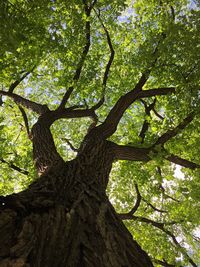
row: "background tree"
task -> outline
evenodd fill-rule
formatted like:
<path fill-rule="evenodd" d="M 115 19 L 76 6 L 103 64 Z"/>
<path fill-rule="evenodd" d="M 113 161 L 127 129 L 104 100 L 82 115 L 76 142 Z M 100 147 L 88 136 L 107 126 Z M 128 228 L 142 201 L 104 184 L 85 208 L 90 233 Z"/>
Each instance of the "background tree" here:
<path fill-rule="evenodd" d="M 72 1 L 22 0 L 4 0 L 0 2 L 1 32 L 0 68 L 1 90 L 0 141 L 1 180 L 0 189 L 0 266 L 153 266 L 157 266 L 199 266 L 199 188 L 199 110 L 200 42 L 199 31 L 200 25 L 198 3 L 182 0 L 156 1 L 150 0 L 124 1 L 76 0 Z M 134 237 L 144 250 L 134 241 L 122 222 L 122 219 Z"/>

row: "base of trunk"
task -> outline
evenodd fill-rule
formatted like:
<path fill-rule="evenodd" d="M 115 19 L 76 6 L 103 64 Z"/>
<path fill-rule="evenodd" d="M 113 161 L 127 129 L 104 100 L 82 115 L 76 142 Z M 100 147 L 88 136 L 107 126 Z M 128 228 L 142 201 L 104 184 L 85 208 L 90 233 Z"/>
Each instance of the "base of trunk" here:
<path fill-rule="evenodd" d="M 81 194 L 70 210 L 61 205 L 35 210 L 29 210 L 29 214 L 23 215 L 13 209 L 3 209 L 0 216 L 0 267 L 71 267 L 126 267 L 151 267 L 153 266 L 147 255 L 133 239 L 128 231 L 117 216 L 113 208 L 105 196 L 101 198 L 94 197 L 87 192 Z"/>

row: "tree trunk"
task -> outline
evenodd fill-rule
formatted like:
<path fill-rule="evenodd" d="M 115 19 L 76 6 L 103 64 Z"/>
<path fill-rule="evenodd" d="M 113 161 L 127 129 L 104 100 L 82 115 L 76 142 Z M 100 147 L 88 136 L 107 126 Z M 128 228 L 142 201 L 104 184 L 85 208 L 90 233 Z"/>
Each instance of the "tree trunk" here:
<path fill-rule="evenodd" d="M 72 161 L 66 163 L 61 160 L 47 169 L 28 189 L 20 193 L 0 198 L 1 207 L 0 220 L 0 267 L 7 267 L 11 266 L 20 267 L 87 267 L 120 267 L 124 266 L 131 267 L 146 267 L 153 266 L 147 255 L 134 240 L 115 212 L 107 197 L 105 192 L 113 160 L 112 150 L 109 142 L 103 141 L 98 143 L 92 142 L 82 145 L 82 152 Z M 40 166 L 40 170 L 45 169 Z"/>

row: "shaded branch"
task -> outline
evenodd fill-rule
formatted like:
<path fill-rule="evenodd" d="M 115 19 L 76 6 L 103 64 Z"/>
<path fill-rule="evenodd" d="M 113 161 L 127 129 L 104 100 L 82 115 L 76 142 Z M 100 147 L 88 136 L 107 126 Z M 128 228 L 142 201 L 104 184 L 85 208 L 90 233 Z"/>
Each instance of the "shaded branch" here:
<path fill-rule="evenodd" d="M 113 141 L 112 146 L 112 147 L 115 157 L 116 160 L 122 160 L 139 161 L 147 162 L 152 159 L 148 156 L 148 155 L 150 151 L 148 148 L 140 148 L 132 146 L 125 145 L 121 145 L 115 144 Z"/>
<path fill-rule="evenodd" d="M 104 73 L 103 82 L 102 84 L 104 89 L 105 89 L 109 73 L 110 69 L 111 66 L 114 59 L 115 52 L 113 47 L 111 39 L 109 33 L 102 20 L 100 16 L 100 10 L 97 11 L 99 11 L 99 15 L 95 9 L 94 10 L 104 30 L 106 34 L 107 40 L 107 42 L 109 46 L 110 51 L 110 55 L 109 60 L 106 66 L 105 72 Z"/>
<path fill-rule="evenodd" d="M 123 220 L 123 219 L 127 217 L 131 217 L 132 219 L 133 214 L 136 212 L 140 205 L 142 198 L 140 193 L 139 190 L 137 183 L 134 183 L 136 193 L 137 197 L 136 195 L 136 200 L 135 204 L 131 210 L 127 213 L 122 213 L 118 214 L 119 218 Z"/>
<path fill-rule="evenodd" d="M 66 142 L 69 146 L 72 151 L 77 152 L 80 150 L 76 148 L 75 148 L 71 142 L 68 140 L 70 139 L 64 138 L 61 139 Z"/>
<path fill-rule="evenodd" d="M 149 206 L 154 210 L 161 213 L 167 213 L 167 211 L 159 209 L 154 206 L 145 199 L 142 197 L 142 200 Z"/>
<path fill-rule="evenodd" d="M 19 107 L 18 105 L 19 109 L 21 112 L 25 125 L 26 130 L 27 132 L 27 134 L 30 138 L 30 132 L 28 120 L 25 110 L 19 105 Z"/>
<path fill-rule="evenodd" d="M 83 1 L 85 14 L 86 14 L 85 32 L 85 36 L 86 42 L 84 46 L 80 60 L 77 65 L 77 67 L 73 78 L 73 82 L 77 82 L 79 80 L 82 70 L 83 66 L 90 48 L 90 22 L 89 18 L 90 16 L 91 10 L 96 2 L 96 0 L 88 7 L 87 2 L 84 0 Z M 74 86 L 70 86 L 69 88 L 64 95 L 59 107 L 59 109 L 60 109 L 64 108 L 70 96 L 74 89 Z"/>
<path fill-rule="evenodd" d="M 162 116 L 153 108 L 152 110 L 156 116 L 162 120 L 164 120 L 164 117 Z"/>
<path fill-rule="evenodd" d="M 163 230 L 167 235 L 171 237 L 174 243 L 179 249 L 184 256 L 189 262 L 193 267 L 198 267 L 194 261 L 192 259 L 187 253 L 184 248 L 180 245 L 176 238 L 174 234 L 169 231 L 170 230 L 163 229 Z"/>
<path fill-rule="evenodd" d="M 171 130 L 169 130 L 160 137 L 158 139 L 154 145 L 154 146 L 159 145 L 163 145 L 172 138 L 174 137 L 190 123 L 193 119 L 195 115 L 195 113 L 193 112 L 191 112 L 178 126 Z"/>
<path fill-rule="evenodd" d="M 25 175 L 29 175 L 29 172 L 23 169 L 22 169 L 11 162 L 8 162 L 2 158 L 0 158 L 0 161 L 5 164 L 6 164 L 12 169 L 19 172 L 20 173 Z"/>
<path fill-rule="evenodd" d="M 139 95 L 138 93 L 138 98 L 136 99 L 146 98 L 156 96 L 168 95 L 170 94 L 175 93 L 175 87 L 165 87 L 161 88 L 157 88 L 146 90 L 141 91 Z"/>
<path fill-rule="evenodd" d="M 147 162 L 153 159 L 152 156 L 150 158 L 150 152 L 152 152 L 156 155 L 158 152 L 151 148 L 140 148 L 132 146 L 122 145 L 114 144 L 116 143 L 112 142 L 112 147 L 115 157 L 116 160 L 123 160 L 138 161 Z M 164 157 L 164 158 L 169 161 L 173 163 L 177 164 L 184 167 L 192 169 L 199 168 L 200 166 L 197 164 L 188 160 L 182 158 L 176 155 L 170 154 L 169 154 Z M 166 149 L 165 152 L 167 153 Z"/>
<path fill-rule="evenodd" d="M 165 196 L 167 198 L 179 203 L 180 201 L 172 197 L 165 193 L 165 189 L 162 184 L 163 183 L 160 183 L 159 188 L 162 192 L 163 196 Z M 158 173 L 163 180 L 163 178 L 161 169 L 159 166 L 156 168 Z"/>
<path fill-rule="evenodd" d="M 137 196 L 136 197 L 136 201 L 134 206 L 130 211 L 128 214 L 132 215 L 136 212 L 140 205 L 141 201 L 142 198 L 140 193 L 139 190 L 137 183 L 134 183 L 135 189 Z"/>
<path fill-rule="evenodd" d="M 178 156 L 172 154 L 168 156 L 167 155 L 166 159 L 171 162 L 184 167 L 192 169 L 195 169 L 200 167 L 200 165 L 197 164 L 188 160 L 182 158 Z"/>
<path fill-rule="evenodd" d="M 103 138 L 106 138 L 110 136 L 116 131 L 118 123 L 126 110 L 132 103 L 139 99 L 156 96 L 167 95 L 175 92 L 175 88 L 173 87 L 165 88 L 161 88 L 146 90 L 142 90 L 143 87 L 147 80 L 150 73 L 151 69 L 148 70 L 142 75 L 139 81 L 136 85 L 134 89 L 130 91 L 126 94 L 120 97 L 119 99 L 109 113 L 105 121 L 95 129 L 100 133 Z M 95 134 L 97 135 L 96 131 Z"/>
<path fill-rule="evenodd" d="M 20 79 L 15 81 L 15 82 L 11 84 L 8 91 L 11 93 L 12 93 L 17 86 L 32 72 L 34 70 L 35 66 L 31 69 L 31 71 L 26 72 Z"/>
<path fill-rule="evenodd" d="M 145 137 L 147 130 L 148 132 L 149 124 L 148 120 L 145 119 L 141 130 L 139 136 L 140 136 L 142 140 L 141 139 L 141 143 L 145 143 L 144 142 Z M 150 116 L 150 113 L 153 108 L 154 108 L 156 101 L 156 97 L 153 102 L 153 103 L 148 106 L 145 101 L 141 99 L 141 101 L 143 104 L 145 108 L 145 110 L 146 116 Z"/>
<path fill-rule="evenodd" d="M 127 93 L 120 97 L 116 103 L 110 111 L 107 117 L 103 123 L 94 129 L 93 134 L 96 138 L 99 134 L 100 138 L 107 138 L 113 134 L 116 131 L 118 124 L 124 113 L 131 104 L 137 99 L 144 98 L 142 97 L 147 97 L 163 93 L 166 94 L 166 90 L 161 90 L 164 88 L 159 88 L 160 90 L 156 89 L 156 90 L 153 89 L 149 91 L 142 91 L 143 87 L 146 83 L 152 70 L 156 63 L 158 58 L 158 47 L 161 41 L 160 39 L 158 43 L 158 44 L 153 53 L 152 52 L 153 61 L 149 67 L 143 72 L 139 80 L 133 89 Z M 162 34 L 162 40 L 167 37 L 165 34 Z M 149 93 L 144 93 L 147 92 Z"/>
<path fill-rule="evenodd" d="M 16 94 L 15 93 L 7 92 L 0 90 L 0 95 L 1 95 L 7 96 L 13 99 L 16 104 L 21 105 L 41 115 L 42 114 L 49 111 L 49 110 L 47 106 L 48 105 L 44 105 L 31 101 Z"/>
<path fill-rule="evenodd" d="M 191 264 L 194 267 L 198 267 L 190 257 L 185 250 L 179 243 L 173 233 L 172 234 L 169 230 L 165 229 L 165 225 L 172 225 L 180 222 L 175 222 L 163 223 L 157 222 L 147 218 L 138 216 L 132 215 L 128 213 L 126 214 L 118 214 L 119 217 L 123 220 L 132 220 L 146 223 L 151 225 L 159 229 L 169 236 L 170 236 L 174 244 L 178 247 L 181 252 L 185 257 Z"/>

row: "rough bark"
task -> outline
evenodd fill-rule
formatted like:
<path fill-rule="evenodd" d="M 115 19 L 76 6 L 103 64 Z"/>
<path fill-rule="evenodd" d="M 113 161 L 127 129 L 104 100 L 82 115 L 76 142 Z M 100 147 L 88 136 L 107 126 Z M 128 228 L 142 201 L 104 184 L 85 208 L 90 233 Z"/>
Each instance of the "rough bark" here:
<path fill-rule="evenodd" d="M 114 159 L 114 155 L 111 142 L 105 141 L 98 141 L 87 138 L 82 145 L 78 156 L 72 161 L 65 163 L 56 151 L 54 145 L 53 140 L 47 126 L 37 123 L 32 129 L 34 156 L 38 170 L 42 173 L 40 177 L 23 192 L 5 197 L 1 197 L 0 202 L 0 267 L 7 267 L 11 266 L 20 267 L 74 267 L 93 266 L 104 267 L 130 267 L 145 267 L 153 266 L 148 256 L 134 240 L 115 212 L 107 197 L 105 192 L 112 163 Z M 43 139 L 38 137 L 43 135 Z"/>

